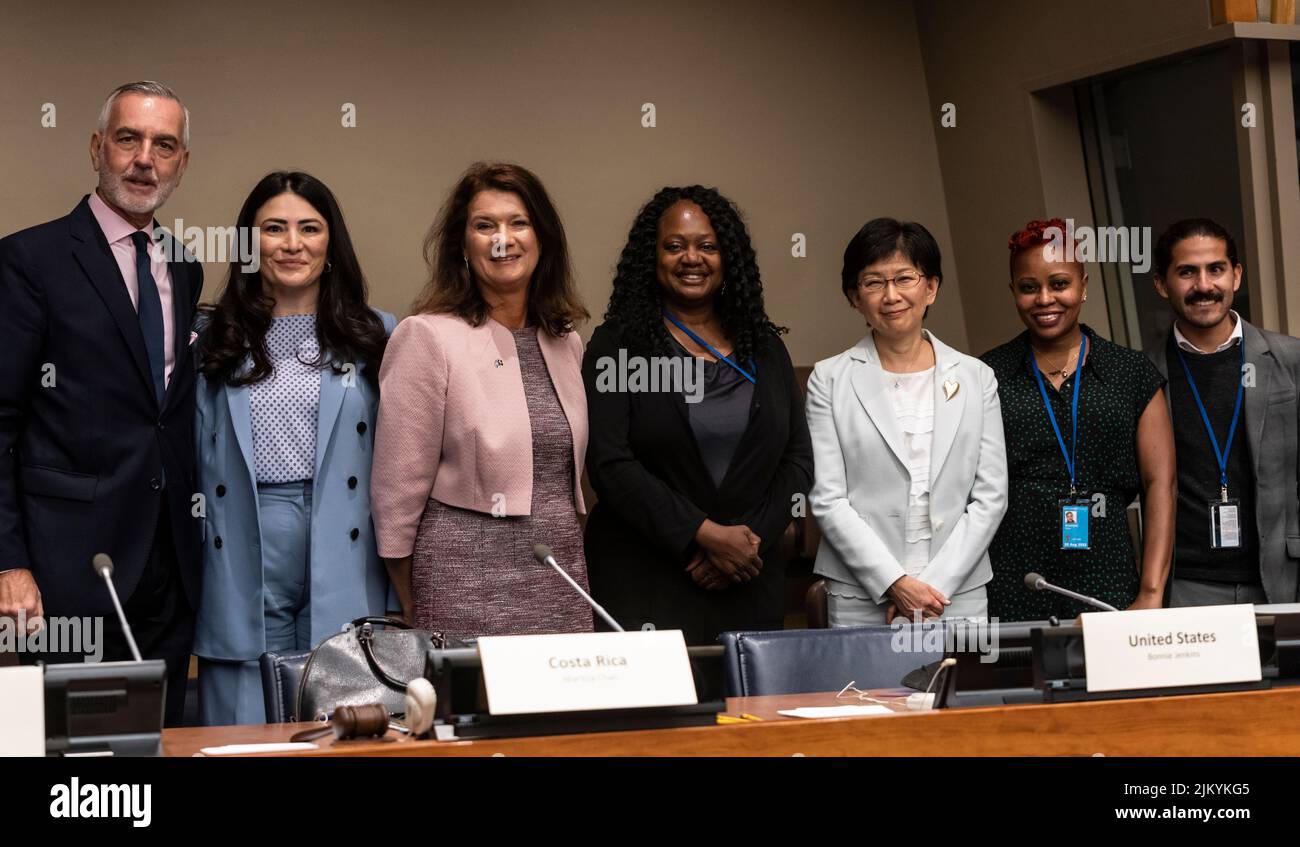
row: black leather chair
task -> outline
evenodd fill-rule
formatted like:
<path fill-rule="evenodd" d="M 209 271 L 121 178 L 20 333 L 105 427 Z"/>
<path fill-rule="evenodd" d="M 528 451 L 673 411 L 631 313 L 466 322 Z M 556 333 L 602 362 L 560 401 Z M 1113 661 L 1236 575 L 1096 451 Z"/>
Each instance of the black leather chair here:
<path fill-rule="evenodd" d="M 312 720 L 313 716 L 299 717 L 294 714 L 297 703 L 299 686 L 310 651 L 296 653 L 284 653 L 266 652 L 260 656 L 260 663 L 267 723 L 283 723 Z"/>
<path fill-rule="evenodd" d="M 816 630 L 791 630 L 760 632 L 728 632 L 719 637 L 725 648 L 725 664 L 727 696 L 754 696 L 837 691 L 853 680 L 859 690 L 900 687 L 904 676 L 920 667 L 943 658 L 941 623 L 928 623 L 916 635 L 909 624 L 900 631 L 886 625 Z"/>

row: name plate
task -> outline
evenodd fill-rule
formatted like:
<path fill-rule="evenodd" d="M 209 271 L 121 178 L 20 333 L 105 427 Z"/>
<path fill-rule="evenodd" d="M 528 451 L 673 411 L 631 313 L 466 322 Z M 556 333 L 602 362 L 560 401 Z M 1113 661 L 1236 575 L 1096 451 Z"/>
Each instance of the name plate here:
<path fill-rule="evenodd" d="M 1087 691 L 1098 692 L 1258 681 L 1262 679 L 1254 605 L 1245 604 L 1095 613 L 1081 615 L 1086 661 Z"/>
<path fill-rule="evenodd" d="M 0 667 L 0 756 L 41 757 L 45 755 L 44 670 L 40 666 Z"/>
<path fill-rule="evenodd" d="M 477 641 L 490 714 L 503 715 L 685 705 L 698 703 L 684 638 L 679 630 L 480 637 Z"/>

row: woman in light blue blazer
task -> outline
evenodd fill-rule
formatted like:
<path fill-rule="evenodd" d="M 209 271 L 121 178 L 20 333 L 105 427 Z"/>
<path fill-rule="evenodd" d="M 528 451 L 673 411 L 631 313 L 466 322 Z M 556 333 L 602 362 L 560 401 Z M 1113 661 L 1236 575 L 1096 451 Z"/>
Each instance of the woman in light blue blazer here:
<path fill-rule="evenodd" d="M 200 713 L 204 726 L 265 722 L 259 658 L 264 651 L 306 651 L 357 617 L 384 614 L 389 583 L 376 551 L 370 513 L 371 454 L 378 398 L 377 375 L 394 316 L 367 307 L 365 283 L 336 199 L 323 183 L 304 173 L 276 171 L 259 182 L 240 209 L 239 233 L 258 227 L 259 267 L 249 271 L 233 261 L 223 294 L 201 328 L 196 433 L 203 517 L 204 583 L 193 649 L 199 660 Z"/>
<path fill-rule="evenodd" d="M 824 535 L 813 570 L 826 579 L 830 623 L 834 627 L 890 623 L 897 614 L 910 619 L 941 617 L 987 617 L 986 585 L 992 574 L 987 549 L 1007 508 L 1008 479 L 1004 437 L 996 381 L 990 367 L 945 345 L 921 325 L 927 310 L 935 301 L 942 278 L 940 250 L 931 235 L 921 224 L 878 218 L 865 224 L 845 249 L 841 288 L 851 305 L 865 317 L 871 330 L 851 349 L 817 364 L 807 386 L 807 414 L 814 450 L 815 474 L 809 502 Z"/>

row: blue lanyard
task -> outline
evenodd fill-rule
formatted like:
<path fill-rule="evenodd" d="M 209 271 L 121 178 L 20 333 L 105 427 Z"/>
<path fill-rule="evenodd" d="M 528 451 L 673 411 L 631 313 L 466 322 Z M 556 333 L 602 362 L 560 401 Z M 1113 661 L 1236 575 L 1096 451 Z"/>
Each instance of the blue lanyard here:
<path fill-rule="evenodd" d="M 1070 477 L 1070 496 L 1074 497 L 1076 492 L 1077 449 L 1078 431 L 1078 414 L 1080 391 L 1083 375 L 1082 367 L 1087 336 L 1084 335 L 1081 341 L 1073 391 L 1072 414 L 1072 448 L 1067 451 L 1062 434 L 1047 394 L 1041 374 L 1031 353 L 1029 365 L 1035 378 Z"/>
<path fill-rule="evenodd" d="M 1222 499 L 1227 501 L 1227 477 L 1226 470 L 1227 460 L 1238 424 L 1243 401 L 1244 387 L 1244 379 L 1238 373 L 1238 387 L 1233 414 L 1227 436 L 1226 446 L 1221 451 L 1206 410 L 1181 348 L 1176 348 L 1190 388 L 1216 456 L 1219 465 Z M 1244 337 L 1239 341 L 1241 365 L 1245 369 Z"/>
<path fill-rule="evenodd" d="M 725 356 L 681 323 L 665 309 L 661 314 L 685 333 L 695 342 L 705 348 L 721 361 L 725 362 L 747 379 L 753 384 L 757 384 L 755 378 L 729 358 Z"/>

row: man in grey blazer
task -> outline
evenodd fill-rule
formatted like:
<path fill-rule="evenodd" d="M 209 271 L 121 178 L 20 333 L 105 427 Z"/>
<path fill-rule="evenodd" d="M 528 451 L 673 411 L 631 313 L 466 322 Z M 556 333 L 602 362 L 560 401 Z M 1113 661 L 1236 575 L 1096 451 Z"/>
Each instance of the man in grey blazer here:
<path fill-rule="evenodd" d="M 1300 384 L 1300 340 L 1254 327 L 1232 309 L 1233 297 L 1241 284 L 1242 270 L 1232 236 L 1220 225 L 1208 219 L 1187 219 L 1174 224 L 1159 238 L 1155 250 L 1155 288 L 1171 305 L 1176 319 L 1168 335 L 1147 352 L 1169 383 L 1170 411 L 1174 424 L 1178 474 L 1175 556 L 1169 606 L 1296 602 L 1297 568 L 1300 563 L 1300 473 L 1297 468 L 1297 388 Z"/>

